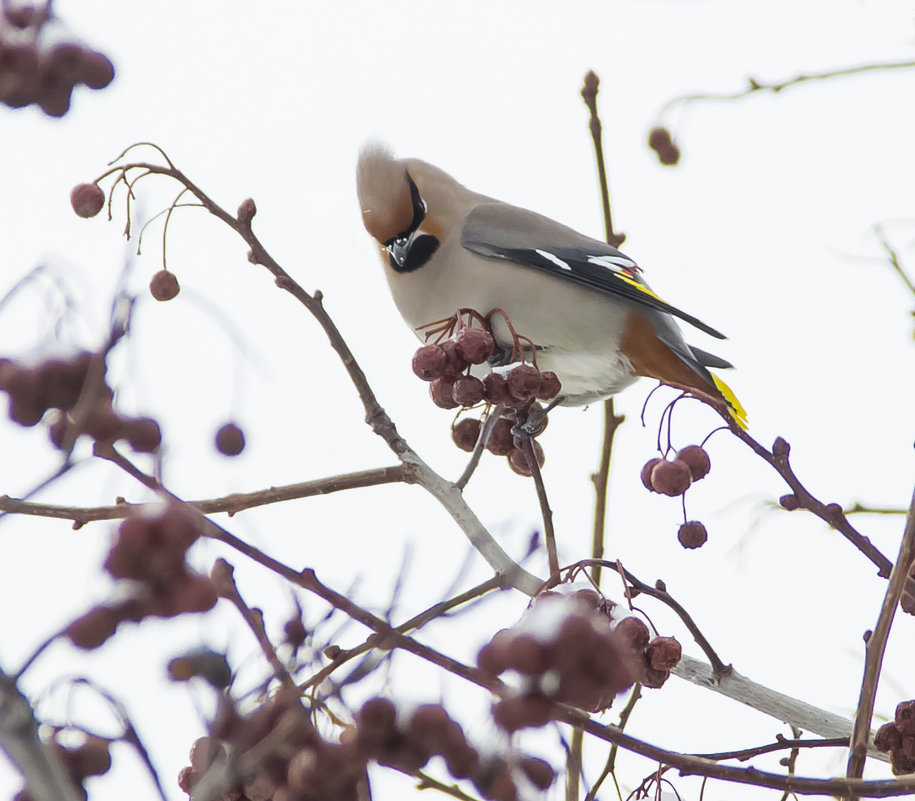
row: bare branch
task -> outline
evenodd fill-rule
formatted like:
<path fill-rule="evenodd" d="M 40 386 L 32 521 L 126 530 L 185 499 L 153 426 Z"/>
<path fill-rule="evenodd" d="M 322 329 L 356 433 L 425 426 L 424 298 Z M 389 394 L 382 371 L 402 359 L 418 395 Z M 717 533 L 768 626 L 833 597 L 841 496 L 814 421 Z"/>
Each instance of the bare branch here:
<path fill-rule="evenodd" d="M 899 554 L 893 567 L 875 629 L 867 640 L 865 666 L 854 724 L 848 763 L 847 774 L 848 778 L 858 778 L 863 775 L 876 692 L 886 645 L 896 610 L 902 595 L 915 554 L 915 493 L 913 493 L 905 529 L 900 546 Z"/>
<path fill-rule="evenodd" d="M 378 468 L 260 490 L 248 493 L 236 493 L 218 498 L 186 502 L 191 506 L 205 514 L 225 512 L 231 516 L 243 510 L 285 501 L 327 494 L 345 490 L 400 482 L 409 483 L 408 473 L 401 464 L 389 467 Z M 79 527 L 89 522 L 127 518 L 146 504 L 119 502 L 112 506 L 92 507 L 77 507 L 32 503 L 5 495 L 0 497 L 0 512 L 69 520 Z"/>

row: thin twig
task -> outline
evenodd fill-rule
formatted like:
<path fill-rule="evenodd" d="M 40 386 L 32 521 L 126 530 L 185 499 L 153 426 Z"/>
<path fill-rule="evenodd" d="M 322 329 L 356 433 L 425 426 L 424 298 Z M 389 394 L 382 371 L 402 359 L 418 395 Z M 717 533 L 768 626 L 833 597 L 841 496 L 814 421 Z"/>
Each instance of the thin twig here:
<path fill-rule="evenodd" d="M 521 441 L 523 451 L 527 460 L 535 485 L 544 525 L 544 539 L 547 551 L 549 571 L 550 575 L 555 575 L 559 569 L 558 555 L 555 535 L 552 518 L 553 514 L 551 509 L 534 447 L 534 442 L 532 438 L 525 437 Z"/>
<path fill-rule="evenodd" d="M 333 493 L 345 490 L 402 482 L 410 483 L 409 473 L 402 465 L 371 469 L 244 493 L 235 493 L 217 498 L 186 502 L 205 514 L 224 512 L 232 516 L 243 510 L 280 502 Z M 72 520 L 77 528 L 89 522 L 127 518 L 148 504 L 121 502 L 111 506 L 91 507 L 76 507 L 34 503 L 4 495 L 0 499 L 0 512 L 68 520 Z"/>
<path fill-rule="evenodd" d="M 615 432 L 626 418 L 615 414 L 613 397 L 604 401 L 604 423 L 601 455 L 597 472 L 592 475 L 596 498 L 592 543 L 592 558 L 603 559 L 606 530 L 606 504 L 612 448 Z M 599 91 L 599 78 L 592 70 L 585 77 L 581 93 L 590 114 L 589 125 L 599 178 L 601 205 L 603 215 L 606 241 L 613 246 L 620 245 L 626 236 L 616 234 L 613 229 L 608 177 L 606 171 L 602 139 L 602 125 L 597 106 L 597 95 Z M 599 587 L 602 567 L 597 563 L 592 569 L 592 579 Z"/>
<path fill-rule="evenodd" d="M 619 748 L 618 744 L 612 743 L 610 749 L 607 761 L 600 775 L 586 796 L 585 801 L 594 801 L 600 787 L 608 775 L 615 775 L 615 763 Z M 617 726 L 621 731 L 625 730 L 636 704 L 641 697 L 641 684 L 636 683 L 633 687 L 626 705 L 621 712 Z"/>
<path fill-rule="evenodd" d="M 855 502 L 852 506 L 843 509 L 844 515 L 859 514 L 903 515 L 908 514 L 908 509 L 891 507 L 876 507 Z"/>
<path fill-rule="evenodd" d="M 895 249 L 889 242 L 881 226 L 877 225 L 875 228 L 876 233 L 887 254 L 890 264 L 906 286 L 911 294 L 915 295 L 915 284 L 903 267 L 898 253 Z"/>
<path fill-rule="evenodd" d="M 719 764 L 703 758 L 663 749 L 627 734 L 613 726 L 605 726 L 592 720 L 583 711 L 556 704 L 555 717 L 572 725 L 581 727 L 589 734 L 610 743 L 615 742 L 627 750 L 677 769 L 681 775 L 700 775 L 732 782 L 810 795 L 836 795 L 860 797 L 890 797 L 915 792 L 915 774 L 894 779 L 868 780 L 842 778 L 836 779 L 821 779 L 798 776 L 788 776 L 759 770 L 752 767 L 742 768 Z"/>
<path fill-rule="evenodd" d="M 905 529 L 900 546 L 899 554 L 892 570 L 876 625 L 867 641 L 864 673 L 854 723 L 846 775 L 850 778 L 858 778 L 862 776 L 868 749 L 870 726 L 883 658 L 890 630 L 915 554 L 915 493 L 913 493 Z"/>
<path fill-rule="evenodd" d="M 404 634 L 420 628 L 430 621 L 442 616 L 452 609 L 464 604 L 500 587 L 500 583 L 497 578 L 492 578 L 448 600 L 440 602 L 394 628 L 396 632 Z M 375 648 L 377 644 L 377 637 L 373 634 L 367 641 L 356 647 L 339 652 L 331 662 L 298 687 L 302 691 L 318 686 L 343 664 Z"/>
<path fill-rule="evenodd" d="M 593 71 L 589 71 L 585 76 L 581 95 L 590 113 L 589 127 L 594 145 L 602 198 L 609 198 L 609 191 L 601 139 L 602 127 L 597 108 L 596 99 L 599 89 L 599 78 Z M 614 247 L 619 247 L 625 239 L 625 234 L 614 233 L 609 199 L 602 204 L 606 241 Z"/>
<path fill-rule="evenodd" d="M 797 501 L 797 506 L 808 510 L 829 524 L 843 535 L 860 551 L 878 567 L 878 575 L 884 578 L 889 578 L 893 563 L 876 548 L 870 540 L 855 529 L 848 520 L 839 504 L 824 504 L 816 498 L 804 487 L 791 467 L 789 461 L 790 445 L 781 437 L 777 437 L 770 452 L 745 431 L 735 424 L 730 424 L 731 432 L 746 444 L 759 456 L 776 470 L 792 490 Z"/>
<path fill-rule="evenodd" d="M 565 795 L 566 801 L 578 801 L 580 781 L 583 767 L 583 744 L 584 732 L 578 728 L 573 728 L 571 741 L 566 756 L 566 782 Z"/>
<path fill-rule="evenodd" d="M 595 488 L 595 508 L 592 541 L 592 559 L 603 560 L 606 535 L 606 518 L 609 475 L 613 443 L 617 429 L 625 421 L 625 415 L 615 415 L 614 398 L 604 401 L 604 418 L 602 448 L 598 469 L 591 477 Z M 591 579 L 599 586 L 601 578 L 601 566 L 598 562 L 592 569 Z"/>
<path fill-rule="evenodd" d="M 236 608 L 254 635 L 267 661 L 280 683 L 289 688 L 296 689 L 296 683 L 280 660 L 266 631 L 262 612 L 251 608 L 241 596 L 234 578 L 234 566 L 224 559 L 218 557 L 211 572 L 211 576 L 219 596 L 230 601 Z"/>
<path fill-rule="evenodd" d="M 463 472 L 454 484 L 458 489 L 463 490 L 466 486 L 478 466 L 490 436 L 505 407 L 498 404 L 495 408 L 491 409 L 481 427 L 480 433 L 469 461 Z"/>
<path fill-rule="evenodd" d="M 694 754 L 694 756 L 717 761 L 736 759 L 740 761 L 745 761 L 756 756 L 777 751 L 789 749 L 846 748 L 849 742 L 849 738 L 818 738 L 802 739 L 798 737 L 791 739 L 782 737 L 771 743 L 754 747 L 721 752 Z"/>
<path fill-rule="evenodd" d="M 792 78 L 778 82 L 764 83 L 754 78 L 748 78 L 748 85 L 743 89 L 727 93 L 693 93 L 680 96 L 669 101 L 661 108 L 660 116 L 675 105 L 702 101 L 731 101 L 740 99 L 759 92 L 770 92 L 777 93 L 785 89 L 794 87 L 807 82 L 823 80 L 876 71 L 890 71 L 900 69 L 907 69 L 915 67 L 915 61 L 876 63 L 840 68 L 817 73 L 800 74 Z"/>

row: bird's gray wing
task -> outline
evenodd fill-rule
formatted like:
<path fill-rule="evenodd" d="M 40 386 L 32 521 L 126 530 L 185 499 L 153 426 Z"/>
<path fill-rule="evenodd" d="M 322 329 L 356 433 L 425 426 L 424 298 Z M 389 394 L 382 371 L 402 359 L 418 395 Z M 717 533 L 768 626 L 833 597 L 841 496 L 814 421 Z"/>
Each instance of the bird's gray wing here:
<path fill-rule="evenodd" d="M 632 301 L 644 307 L 675 316 L 716 338 L 725 339 L 725 335 L 696 318 L 662 300 L 648 287 L 634 261 L 610 245 L 583 235 L 542 215 L 502 203 L 484 203 L 475 207 L 467 217 L 461 235 L 461 246 L 477 255 L 510 261 L 607 294 Z"/>

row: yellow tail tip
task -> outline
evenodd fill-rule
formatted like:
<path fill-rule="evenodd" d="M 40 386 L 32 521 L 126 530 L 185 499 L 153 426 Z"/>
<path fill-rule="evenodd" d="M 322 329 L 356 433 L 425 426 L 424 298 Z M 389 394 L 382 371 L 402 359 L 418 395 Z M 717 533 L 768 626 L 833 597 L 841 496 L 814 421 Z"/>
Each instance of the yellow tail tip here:
<path fill-rule="evenodd" d="M 742 430 L 748 430 L 747 412 L 739 401 L 734 393 L 726 383 L 716 375 L 712 374 L 715 385 L 721 394 L 728 406 L 732 416 Z"/>

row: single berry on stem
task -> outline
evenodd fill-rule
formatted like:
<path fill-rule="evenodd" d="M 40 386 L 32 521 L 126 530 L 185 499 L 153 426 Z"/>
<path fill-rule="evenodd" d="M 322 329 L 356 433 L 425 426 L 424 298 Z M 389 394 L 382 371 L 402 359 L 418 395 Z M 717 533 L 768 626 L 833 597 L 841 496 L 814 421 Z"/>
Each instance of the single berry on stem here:
<path fill-rule="evenodd" d="M 82 218 L 90 218 L 96 216 L 104 206 L 105 200 L 105 195 L 102 189 L 95 183 L 83 183 L 74 187 L 70 194 L 70 202 L 75 213 Z"/>
<path fill-rule="evenodd" d="M 670 461 L 662 460 L 652 468 L 651 477 L 651 484 L 655 491 L 672 497 L 682 495 L 689 487 L 692 482 L 691 472 L 687 464 L 679 460 Z"/>
<path fill-rule="evenodd" d="M 455 379 L 451 377 L 443 376 L 432 381 L 430 385 L 430 395 L 434 403 L 441 408 L 446 409 L 455 409 L 460 405 L 453 400 L 453 388 L 455 383 Z"/>
<path fill-rule="evenodd" d="M 432 344 L 420 347 L 413 356 L 412 365 L 413 372 L 424 381 L 431 381 L 444 376 L 447 364 L 447 358 L 445 352 L 439 345 Z"/>
<path fill-rule="evenodd" d="M 506 379 L 501 373 L 492 372 L 483 378 L 484 398 L 490 403 L 494 405 L 505 405 L 511 400 Z"/>
<path fill-rule="evenodd" d="M 171 272 L 166 269 L 162 269 L 154 274 L 149 285 L 150 293 L 155 300 L 162 302 L 171 300 L 179 294 L 180 290 L 180 286 L 177 277 Z"/>
<path fill-rule="evenodd" d="M 657 457 L 646 462 L 641 471 L 641 480 L 646 489 L 652 492 L 657 492 L 654 487 L 651 481 L 651 476 L 655 466 L 664 461 L 661 457 Z"/>
<path fill-rule="evenodd" d="M 492 335 L 487 331 L 477 328 L 465 328 L 456 336 L 456 349 L 464 359 L 471 364 L 481 364 L 485 362 L 493 355 L 495 347 Z"/>
<path fill-rule="evenodd" d="M 523 403 L 535 399 L 540 389 L 541 377 L 539 369 L 533 365 L 521 364 L 508 371 L 506 377 L 509 395 L 517 402 Z"/>
<path fill-rule="evenodd" d="M 470 407 L 482 402 L 484 395 L 484 390 L 482 381 L 474 376 L 464 375 L 457 378 L 453 385 L 452 392 L 453 400 L 458 404 L 465 407 Z"/>
<path fill-rule="evenodd" d="M 496 455 L 508 455 L 512 453 L 515 448 L 514 439 L 512 433 L 512 428 L 514 423 L 509 417 L 501 417 L 495 423 L 491 432 L 486 446 L 489 451 Z"/>
<path fill-rule="evenodd" d="M 479 438 L 482 425 L 480 419 L 470 418 L 463 418 L 452 428 L 452 438 L 456 445 L 462 450 L 469 452 L 473 451 Z"/>
<path fill-rule="evenodd" d="M 677 458 L 686 463 L 690 470 L 693 481 L 697 481 L 705 477 L 708 473 L 710 469 L 710 459 L 708 454 L 702 446 L 694 445 L 690 445 L 678 451 Z"/>
<path fill-rule="evenodd" d="M 522 476 L 532 476 L 533 472 L 526 453 L 522 448 L 516 446 L 508 456 L 510 466 L 513 471 Z M 540 443 L 535 440 L 531 440 L 535 456 L 539 467 L 543 467 L 545 460 L 544 452 Z"/>
<path fill-rule="evenodd" d="M 679 527 L 678 534 L 678 540 L 683 547 L 689 549 L 693 549 L 701 547 L 708 539 L 707 531 L 704 525 L 698 521 L 689 521 L 684 523 Z"/>

